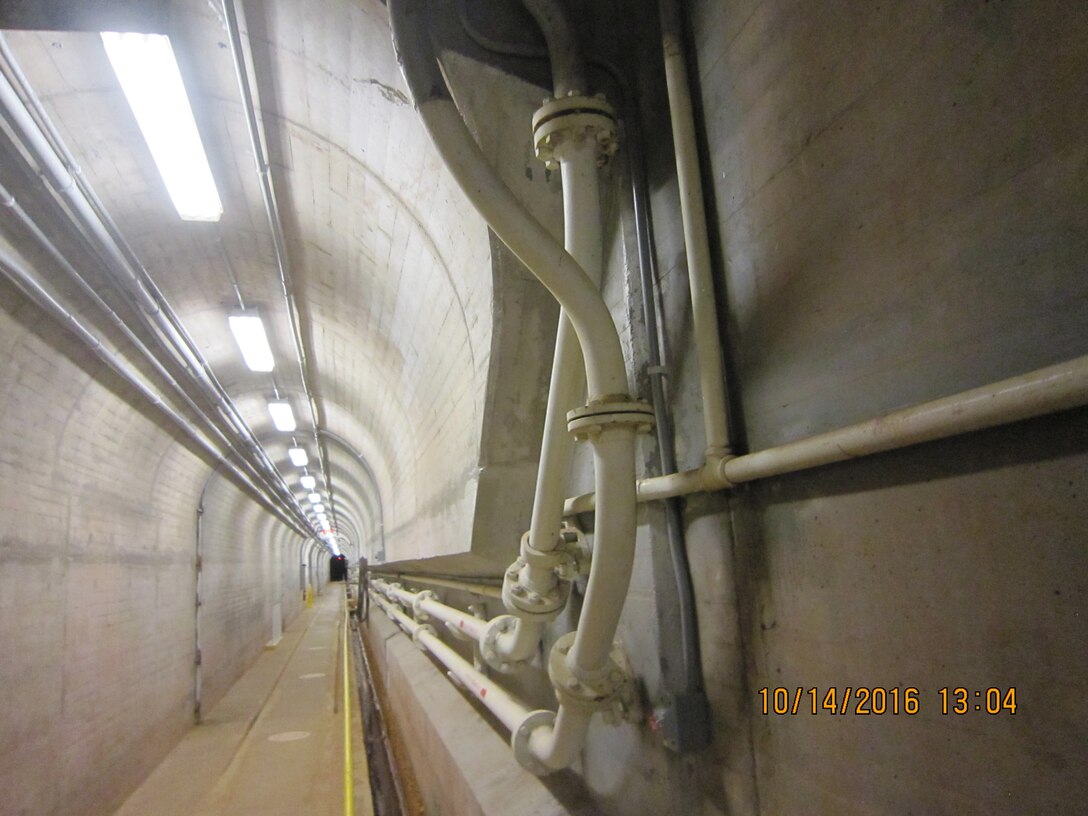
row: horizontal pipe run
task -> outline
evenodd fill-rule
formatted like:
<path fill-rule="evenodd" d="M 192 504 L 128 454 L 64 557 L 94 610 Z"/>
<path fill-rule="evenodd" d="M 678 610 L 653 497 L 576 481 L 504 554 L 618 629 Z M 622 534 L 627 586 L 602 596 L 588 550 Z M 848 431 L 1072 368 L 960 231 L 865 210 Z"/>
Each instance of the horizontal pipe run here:
<path fill-rule="evenodd" d="M 451 648 L 387 600 L 380 592 L 373 591 L 371 597 L 395 623 L 443 664 L 461 686 L 484 705 L 508 730 L 513 731 L 525 720 L 531 710 L 475 668 Z"/>
<path fill-rule="evenodd" d="M 375 580 L 371 582 L 376 589 L 387 597 L 413 609 L 439 620 L 478 642 L 483 636 L 487 622 L 460 610 L 423 595 L 390 585 L 380 580 Z"/>
<path fill-rule="evenodd" d="M 396 581 L 405 581 L 415 583 L 423 583 L 501 600 L 502 596 L 500 586 L 423 575 L 410 573 L 382 573 L 375 570 L 371 570 L 372 575 L 379 576 L 384 576 Z"/>
<path fill-rule="evenodd" d="M 742 483 L 803 470 L 1003 425 L 1088 404 L 1088 355 L 930 402 L 895 411 L 876 418 L 755 453 L 708 463 L 707 467 L 639 480 L 636 485 L 638 501 L 643 502 L 723 489 Z M 567 499 L 563 512 L 569 516 L 595 509 L 595 494 L 590 493 Z"/>

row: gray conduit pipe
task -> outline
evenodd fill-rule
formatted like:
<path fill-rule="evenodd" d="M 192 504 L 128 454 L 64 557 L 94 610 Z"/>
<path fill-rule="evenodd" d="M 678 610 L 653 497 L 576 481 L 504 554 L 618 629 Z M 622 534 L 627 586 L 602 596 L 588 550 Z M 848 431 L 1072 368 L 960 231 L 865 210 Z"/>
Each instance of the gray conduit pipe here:
<path fill-rule="evenodd" d="M 593 447 L 596 491 L 601 498 L 596 516 L 596 548 L 578 630 L 556 643 L 549 660 L 549 672 L 560 701 L 559 712 L 534 712 L 512 733 L 512 747 L 520 763 L 538 774 L 568 766 L 582 748 L 592 714 L 611 699 L 626 676 L 612 658 L 612 643 L 633 567 L 635 522 L 634 467 L 634 436 L 638 425 L 647 423 L 647 414 L 631 405 L 619 337 L 608 310 L 589 277 L 498 178 L 471 136 L 446 87 L 424 27 L 424 16 L 419 0 L 398 0 L 389 4 L 395 47 L 410 91 L 425 126 L 453 177 L 493 230 L 559 300 L 574 327 L 583 350 L 591 403 L 572 419 L 572 428 L 581 430 Z M 616 406 L 608 415 L 593 411 Z"/>
<path fill-rule="evenodd" d="M 248 133 L 256 167 L 266 216 L 272 234 L 275 259 L 298 365 L 300 381 L 306 398 L 314 431 L 314 442 L 321 464 L 322 476 L 334 521 L 336 517 L 335 498 L 327 458 L 318 438 L 319 428 L 316 404 L 307 376 L 307 359 L 299 321 L 299 314 L 290 270 L 286 241 L 276 198 L 270 164 L 264 145 L 263 130 L 257 113 L 234 0 L 223 0 L 222 6 Z"/>
<path fill-rule="evenodd" d="M 165 335 L 167 346 L 202 387 L 206 389 L 230 426 L 240 434 L 266 473 L 265 479 L 286 507 L 293 509 L 306 528 L 309 522 L 296 499 L 212 372 L 172 310 L 166 305 L 162 294 L 125 245 L 111 230 L 95 205 L 93 196 L 86 193 L 86 183 L 68 168 L 75 165 L 65 147 L 55 148 L 53 143 L 60 141 L 47 117 L 44 121 L 44 131 L 4 74 L 0 72 L 0 102 L 12 126 L 41 169 L 42 181 L 66 202 L 74 214 L 78 225 L 110 273 L 122 281 L 124 290 L 137 301 L 140 313 L 146 315 L 150 326 Z M 5 44 L 0 42 L 0 52 L 15 76 L 24 82 L 23 93 L 39 116 L 45 116 Z"/>
<path fill-rule="evenodd" d="M 385 551 L 384 508 L 380 486 L 375 474 L 366 458 L 342 436 L 330 430 L 322 428 L 317 430 L 318 435 L 331 440 L 340 446 L 358 461 L 372 485 L 378 512 L 378 520 L 379 538 L 383 555 Z"/>
<path fill-rule="evenodd" d="M 0 205 L 10 210 L 12 214 L 54 261 L 79 287 L 126 337 L 185 404 L 204 422 L 206 431 L 211 433 L 223 448 L 231 452 L 247 470 L 251 478 L 258 484 L 265 485 L 261 492 L 268 503 L 274 503 L 273 494 L 268 492 L 271 486 L 267 484 L 267 477 L 244 456 L 206 413 L 189 395 L 157 357 L 83 277 L 44 233 L 6 188 L 0 185 Z"/>
<path fill-rule="evenodd" d="M 73 334 L 113 371 L 139 392 L 146 400 L 161 411 L 216 461 L 221 463 L 250 491 L 285 523 L 297 532 L 307 534 L 283 510 L 278 504 L 270 503 L 247 475 L 223 456 L 207 438 L 183 416 L 173 409 L 153 387 L 146 383 L 138 373 L 106 347 L 99 338 L 88 329 L 56 300 L 13 255 L 0 248 L 0 270 L 27 297 Z"/>

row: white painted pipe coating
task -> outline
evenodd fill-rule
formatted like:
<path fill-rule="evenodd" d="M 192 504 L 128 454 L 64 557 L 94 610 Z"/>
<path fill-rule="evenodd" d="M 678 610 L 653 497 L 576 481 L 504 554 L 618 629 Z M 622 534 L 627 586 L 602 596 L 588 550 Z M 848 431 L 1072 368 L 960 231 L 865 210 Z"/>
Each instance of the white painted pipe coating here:
<path fill-rule="evenodd" d="M 581 349 L 565 310 L 561 310 L 554 357 L 530 530 L 529 544 L 537 550 L 552 551 L 557 545 L 562 518 L 562 505 L 570 475 L 574 441 L 567 429 L 567 412 L 584 403 L 585 387 Z M 561 151 L 560 160 L 564 208 L 564 243 L 573 258 L 579 263 L 596 286 L 600 285 L 602 260 L 601 220 L 595 144 L 586 139 L 580 144 Z"/>
<path fill-rule="evenodd" d="M 570 765 L 577 757 L 585 742 L 592 716 L 591 712 L 560 706 L 554 724 L 550 726 L 539 726 L 532 731 L 529 741 L 529 748 L 535 758 L 551 770 L 560 770 Z"/>
<path fill-rule="evenodd" d="M 1081 357 L 954 395 L 899 410 L 849 426 L 747 455 L 711 462 L 703 468 L 639 480 L 636 487 L 639 502 L 723 489 L 739 483 L 771 477 L 1011 423 L 1088 404 L 1088 356 Z M 568 515 L 591 511 L 596 505 L 595 493 L 568 498 L 563 511 Z"/>
<path fill-rule="evenodd" d="M 392 604 L 381 593 L 372 592 L 371 597 L 395 623 L 441 662 L 456 678 L 462 686 L 494 714 L 508 730 L 514 731 L 532 710 L 519 701 L 476 669 L 455 651 L 425 629 L 421 630 L 421 625 Z"/>
<path fill-rule="evenodd" d="M 577 676 L 592 680 L 606 667 L 631 577 L 634 558 L 636 524 L 633 470 L 634 450 L 634 430 L 630 425 L 602 429 L 598 436 L 591 438 L 595 461 L 595 485 L 599 498 L 595 520 L 596 530 L 593 559 L 575 640 L 567 658 L 567 663 Z"/>
<path fill-rule="evenodd" d="M 421 611 L 432 617 L 450 625 L 478 642 L 482 639 L 487 622 L 460 610 L 427 597 L 419 598 L 420 594 L 392 586 L 381 580 L 372 580 L 372 585 L 389 598 L 414 609 L 417 603 Z"/>
<path fill-rule="evenodd" d="M 567 428 L 567 412 L 581 404 L 585 397 L 584 365 L 578 339 L 565 311 L 561 309 L 555 349 L 529 535 L 529 544 L 539 551 L 551 551 L 557 546 L 563 514 L 563 504 L 572 465 L 574 441 Z M 564 207 L 564 244 L 568 252 L 582 267 L 598 288 L 602 273 L 602 236 L 596 144 L 589 138 L 565 144 L 556 152 L 560 162 Z M 507 661 L 524 661 L 534 654 L 547 624 L 517 616 L 514 628 L 496 637 L 495 650 Z M 531 564 L 527 566 L 525 583 L 534 591 L 545 593 L 555 587 L 554 571 Z"/>
<path fill-rule="evenodd" d="M 694 339 L 703 407 L 703 418 L 708 458 L 729 453 L 730 445 L 724 381 L 724 367 L 718 323 L 711 259 L 690 89 L 678 25 L 672 22 L 663 33 L 664 61 L 680 198 L 680 206 L 687 256 Z"/>
<path fill-rule="evenodd" d="M 419 102 L 418 109 L 447 167 L 473 205 L 496 234 L 558 300 L 575 329 L 582 349 L 591 400 L 626 395 L 629 391 L 624 361 L 617 331 L 607 307 L 593 283 L 580 266 L 525 207 L 502 181 L 486 160 L 451 100 L 433 97 Z"/>

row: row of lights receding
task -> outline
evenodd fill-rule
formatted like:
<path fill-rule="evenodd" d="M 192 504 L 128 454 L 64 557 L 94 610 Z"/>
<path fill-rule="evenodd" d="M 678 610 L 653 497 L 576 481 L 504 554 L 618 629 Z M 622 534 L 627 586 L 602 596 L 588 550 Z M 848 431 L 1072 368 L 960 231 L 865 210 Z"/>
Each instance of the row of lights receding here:
<path fill-rule="evenodd" d="M 173 203 L 183 220 L 214 222 L 222 216 L 223 208 L 168 36 L 152 34 L 102 32 L 101 38 L 108 57 Z M 272 372 L 275 363 L 262 320 L 253 310 L 231 314 L 229 323 L 247 366 L 255 372 Z M 316 479 L 307 473 L 300 478 L 301 486 L 310 492 L 308 498 L 325 537 L 337 552 L 334 535 L 316 486 Z M 292 433 L 297 426 L 290 403 L 277 399 L 268 403 L 268 409 L 277 430 Z M 293 446 L 287 453 L 295 467 L 305 468 L 309 462 L 305 449 Z"/>

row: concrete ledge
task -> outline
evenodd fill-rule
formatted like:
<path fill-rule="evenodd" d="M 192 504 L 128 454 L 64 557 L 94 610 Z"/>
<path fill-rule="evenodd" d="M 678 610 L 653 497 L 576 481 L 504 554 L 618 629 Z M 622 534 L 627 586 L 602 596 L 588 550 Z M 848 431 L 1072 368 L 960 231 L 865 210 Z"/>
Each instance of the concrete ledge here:
<path fill-rule="evenodd" d="M 396 718 L 428 814 L 503 816 L 511 814 L 558 815 L 573 812 L 556 797 L 544 782 L 521 768 L 515 760 L 505 739 L 490 726 L 467 698 L 453 686 L 438 666 L 377 609 L 373 607 L 365 630 L 374 664 L 373 670 L 381 673 L 391 709 L 386 715 Z M 583 801 L 574 806 L 577 812 L 587 812 Z"/>

